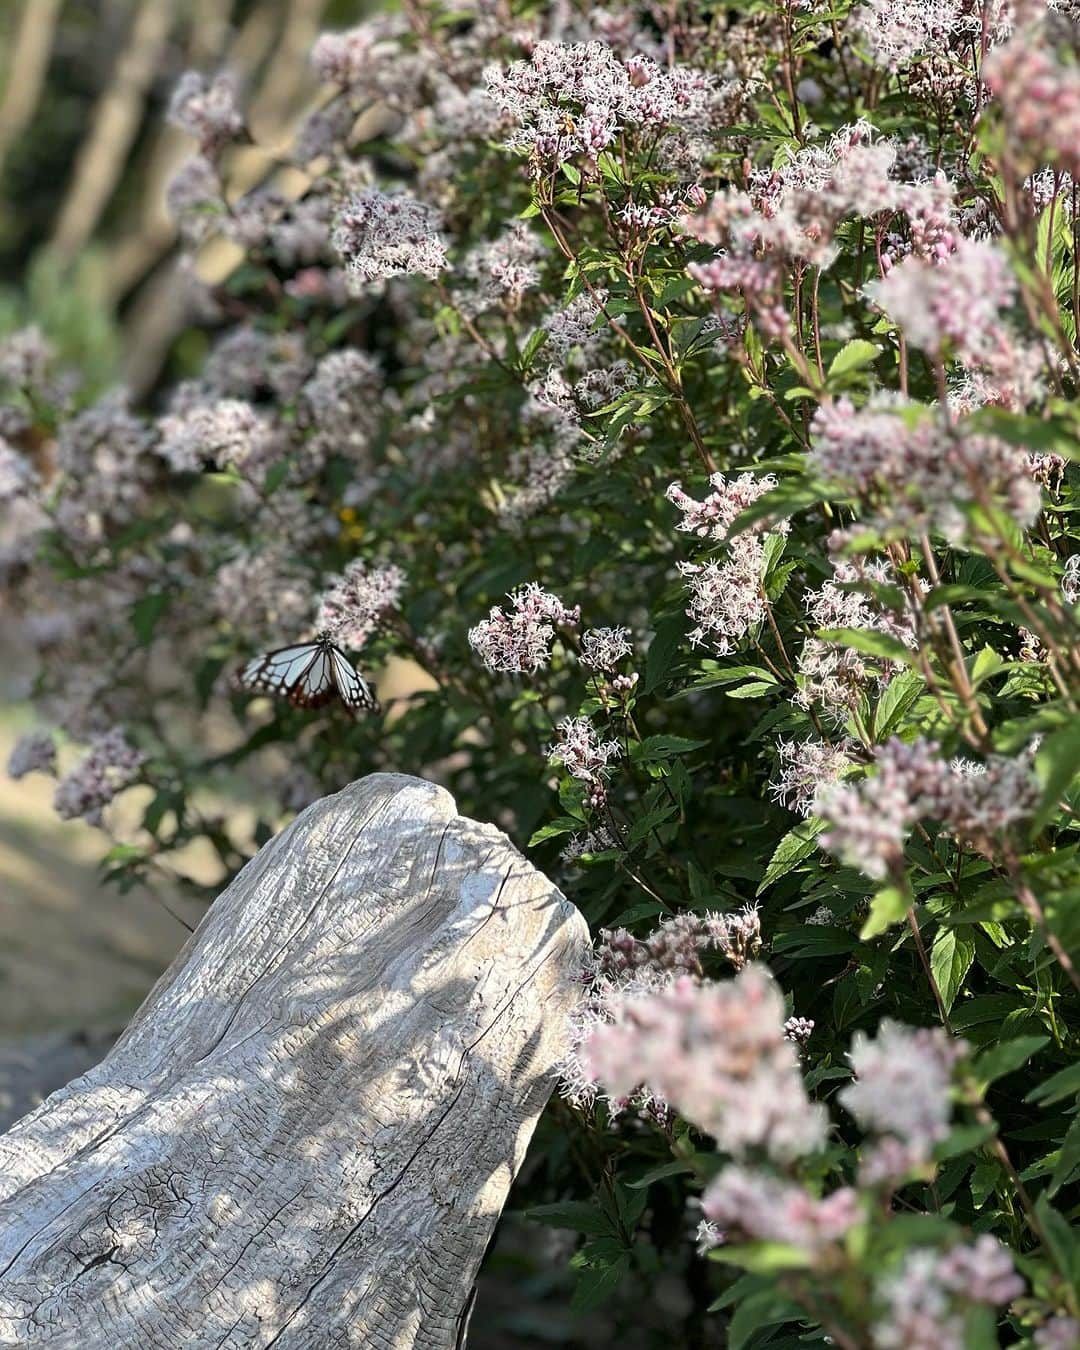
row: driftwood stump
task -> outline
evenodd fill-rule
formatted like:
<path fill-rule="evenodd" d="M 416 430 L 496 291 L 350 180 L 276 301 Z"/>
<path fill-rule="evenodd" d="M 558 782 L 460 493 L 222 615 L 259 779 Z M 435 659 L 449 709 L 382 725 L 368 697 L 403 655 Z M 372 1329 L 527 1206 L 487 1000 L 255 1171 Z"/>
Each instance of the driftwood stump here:
<path fill-rule="evenodd" d="M 454 1347 L 460 1340 L 473 1278 L 551 1084 L 587 933 L 582 918 L 495 828 L 462 818 L 446 790 L 405 776 L 375 774 L 312 806 L 261 851 L 217 901 L 102 1065 L 60 1090 L 0 1139 L 0 1345 L 168 1350 L 208 1347 Z"/>

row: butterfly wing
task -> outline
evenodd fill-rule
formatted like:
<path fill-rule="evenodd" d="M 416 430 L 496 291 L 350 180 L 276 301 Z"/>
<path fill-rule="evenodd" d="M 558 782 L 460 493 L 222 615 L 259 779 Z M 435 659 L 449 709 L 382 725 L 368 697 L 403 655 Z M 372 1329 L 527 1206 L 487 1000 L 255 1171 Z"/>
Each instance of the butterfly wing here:
<path fill-rule="evenodd" d="M 341 650 L 335 646 L 330 646 L 328 657 L 333 682 L 346 709 L 351 713 L 360 710 L 374 711 L 378 709 L 378 701 L 369 684 L 359 673 Z"/>
<path fill-rule="evenodd" d="M 324 646 L 319 646 L 313 659 L 294 682 L 288 692 L 289 701 L 295 708 L 312 709 L 324 706 L 335 696 L 335 680 L 332 673 L 330 652 Z"/>
<path fill-rule="evenodd" d="M 316 642 L 286 646 L 257 657 L 247 663 L 240 671 L 237 678 L 241 687 L 278 696 L 289 696 L 291 690 L 309 668 L 321 649 Z"/>

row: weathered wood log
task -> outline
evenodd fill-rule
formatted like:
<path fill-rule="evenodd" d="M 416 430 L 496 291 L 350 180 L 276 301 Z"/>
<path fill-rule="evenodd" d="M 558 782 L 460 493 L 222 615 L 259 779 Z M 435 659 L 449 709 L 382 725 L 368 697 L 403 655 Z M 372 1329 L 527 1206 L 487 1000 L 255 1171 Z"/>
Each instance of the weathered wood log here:
<path fill-rule="evenodd" d="M 219 898 L 103 1064 L 56 1093 L 0 1139 L 0 1345 L 161 1350 L 254 1347 L 452 1348 L 458 1343 L 474 1275 L 551 1084 L 587 934 L 581 916 L 497 829 L 460 817 L 447 791 L 406 776 L 376 774 L 309 808 L 261 851 Z"/>

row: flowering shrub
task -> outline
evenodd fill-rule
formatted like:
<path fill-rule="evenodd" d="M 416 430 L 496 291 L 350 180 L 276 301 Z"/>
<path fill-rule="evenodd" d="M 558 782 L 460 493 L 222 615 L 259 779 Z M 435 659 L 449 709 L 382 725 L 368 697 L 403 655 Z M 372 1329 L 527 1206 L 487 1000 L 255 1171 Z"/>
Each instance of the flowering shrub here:
<path fill-rule="evenodd" d="M 11 334 L 0 348 L 0 555 L 11 613 L 40 662 L 33 692 L 45 724 L 16 749 L 11 773 L 57 773 L 56 811 L 109 828 L 117 793 L 138 803 L 142 823 L 105 854 L 120 881 L 183 870 L 183 849 L 207 840 L 228 877 L 291 811 L 373 768 L 413 771 L 446 781 L 464 811 L 500 822 L 561 884 L 598 932 L 556 1102 L 540 1132 L 527 1193 L 535 1221 L 577 1231 L 575 1308 L 616 1300 L 619 1318 L 662 1272 L 685 1281 L 685 1345 L 704 1345 L 711 1324 L 729 1345 L 1080 1346 L 1080 973 L 1080 553 L 1076 550 L 1080 283 L 1077 171 L 1080 42 L 1066 5 L 754 0 L 740 9 L 474 3 L 445 12 L 421 3 L 318 41 L 312 57 L 325 94 L 295 137 L 290 173 L 239 196 L 229 187 L 231 149 L 251 136 L 228 75 L 185 75 L 170 109 L 194 149 L 167 192 L 188 248 L 223 234 L 246 254 L 226 285 L 202 295 L 205 357 L 139 410 L 119 390 L 87 406 L 37 331 Z M 325 631 L 383 684 L 383 713 L 347 723 L 338 704 L 312 713 L 234 686 L 238 666 Z M 221 792 L 249 793 L 259 809 L 250 838 L 220 814 Z"/>

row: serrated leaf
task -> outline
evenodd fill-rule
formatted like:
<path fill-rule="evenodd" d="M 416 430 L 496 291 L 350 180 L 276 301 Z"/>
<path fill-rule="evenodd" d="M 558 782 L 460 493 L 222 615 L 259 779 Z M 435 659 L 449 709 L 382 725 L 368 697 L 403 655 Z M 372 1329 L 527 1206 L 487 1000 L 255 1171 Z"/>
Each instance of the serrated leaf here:
<path fill-rule="evenodd" d="M 886 686 L 879 699 L 874 712 L 873 735 L 875 742 L 882 742 L 896 731 L 905 716 L 924 691 L 925 684 L 920 674 L 912 670 L 905 670 L 896 675 Z"/>
<path fill-rule="evenodd" d="M 974 1063 L 972 1072 L 978 1083 L 984 1088 L 1000 1078 L 1026 1065 L 1033 1055 L 1045 1045 L 1049 1038 L 1044 1035 L 1018 1037 L 998 1043 L 981 1053 Z"/>
<path fill-rule="evenodd" d="M 795 481 L 785 483 L 761 496 L 737 516 L 729 530 L 729 539 L 764 521 L 778 523 L 799 511 L 826 500 L 827 494 L 823 486 L 813 483 Z"/>
<path fill-rule="evenodd" d="M 667 676 L 675 661 L 685 637 L 685 623 L 682 616 L 670 616 L 659 621 L 646 655 L 644 673 L 641 683 L 641 694 L 652 693 Z"/>
<path fill-rule="evenodd" d="M 930 966 L 946 1011 L 950 1010 L 974 959 L 975 947 L 973 940 L 962 936 L 953 928 L 944 928 L 939 931 L 932 946 L 930 956 Z"/>
<path fill-rule="evenodd" d="M 821 629 L 818 634 L 821 640 L 849 649 L 890 661 L 910 666 L 914 660 L 913 652 L 900 640 L 875 630 L 863 629 L 840 628 L 840 629 Z"/>
<path fill-rule="evenodd" d="M 1073 1283 L 1080 1272 L 1080 1252 L 1077 1235 L 1065 1218 L 1050 1205 L 1045 1192 L 1036 1199 L 1035 1209 L 1052 1258 L 1067 1282 Z"/>
<path fill-rule="evenodd" d="M 1080 1115 L 1073 1119 L 1062 1143 L 1059 1156 L 1050 1181 L 1047 1194 L 1052 1197 L 1068 1182 L 1072 1179 L 1080 1165 Z"/>
<path fill-rule="evenodd" d="M 863 339 L 852 339 L 838 352 L 829 365 L 827 374 L 830 379 L 842 376 L 872 363 L 882 351 L 881 346 Z"/>
<path fill-rule="evenodd" d="M 618 1235 L 618 1231 L 610 1218 L 593 1204 L 582 1201 L 564 1201 L 529 1208 L 524 1211 L 524 1217 L 530 1221 L 552 1227 L 593 1235 Z"/>
<path fill-rule="evenodd" d="M 631 754 L 633 759 L 648 760 L 663 759 L 700 749 L 708 745 L 709 741 L 693 739 L 665 733 L 651 736 L 631 747 Z"/>
<path fill-rule="evenodd" d="M 756 681 L 733 688 L 729 688 L 726 692 L 726 696 L 733 699 L 754 699 L 763 697 L 775 691 L 777 687 L 776 682 L 767 683 L 763 681 Z"/>
<path fill-rule="evenodd" d="M 1075 1063 L 1057 1072 L 1030 1091 L 1024 1099 L 1028 1102 L 1049 1105 L 1080 1093 L 1080 1063 Z"/>
<path fill-rule="evenodd" d="M 733 1265 L 757 1274 L 770 1274 L 780 1271 L 794 1269 L 805 1269 L 813 1264 L 813 1256 L 806 1248 L 783 1242 L 764 1241 L 737 1245 L 724 1245 L 709 1252 L 710 1259 Z"/>
<path fill-rule="evenodd" d="M 532 847 L 548 839 L 561 836 L 580 829 L 582 821 L 567 817 L 562 817 L 536 830 L 530 838 L 527 846 Z"/>
<path fill-rule="evenodd" d="M 870 913 L 860 932 L 860 940 L 866 941 L 883 933 L 891 926 L 905 919 L 910 902 L 909 896 L 895 886 L 887 886 L 878 892 L 871 902 Z"/>
<path fill-rule="evenodd" d="M 803 1314 L 801 1308 L 776 1288 L 774 1279 L 768 1287 L 741 1300 L 735 1310 L 727 1332 L 727 1350 L 742 1350 L 761 1330 L 784 1322 L 801 1320 Z"/>
<path fill-rule="evenodd" d="M 692 1169 L 686 1161 L 674 1160 L 652 1168 L 637 1180 L 625 1183 L 627 1188 L 633 1190 L 645 1189 L 658 1180 L 673 1176 L 692 1173 Z"/>
<path fill-rule="evenodd" d="M 825 821 L 812 817 L 797 825 L 782 838 L 771 856 L 764 876 L 757 890 L 758 895 L 815 852 L 817 848 L 817 838 L 825 828 Z"/>
<path fill-rule="evenodd" d="M 1032 823 L 1033 830 L 1039 830 L 1057 815 L 1059 802 L 1080 775 L 1080 718 L 1046 737 L 1035 756 L 1036 773 L 1043 788 L 1042 804 Z"/>
<path fill-rule="evenodd" d="M 581 1270 L 570 1301 L 570 1309 L 577 1314 L 587 1312 L 603 1304 L 615 1291 L 630 1269 L 630 1259 L 627 1254 L 611 1262 L 587 1267 Z"/>
<path fill-rule="evenodd" d="M 933 1157 L 937 1162 L 943 1162 L 972 1152 L 993 1137 L 996 1128 L 993 1122 L 957 1126 L 950 1130 L 947 1136 L 934 1146 Z"/>

